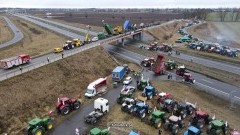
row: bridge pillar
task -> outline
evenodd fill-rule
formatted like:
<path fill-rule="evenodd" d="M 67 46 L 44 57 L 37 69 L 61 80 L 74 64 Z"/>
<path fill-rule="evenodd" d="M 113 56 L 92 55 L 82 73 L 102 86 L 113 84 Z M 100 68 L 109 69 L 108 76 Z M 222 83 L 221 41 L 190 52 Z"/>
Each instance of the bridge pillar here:
<path fill-rule="evenodd" d="M 124 46 L 124 38 L 120 39 L 122 40 L 122 46 Z"/>

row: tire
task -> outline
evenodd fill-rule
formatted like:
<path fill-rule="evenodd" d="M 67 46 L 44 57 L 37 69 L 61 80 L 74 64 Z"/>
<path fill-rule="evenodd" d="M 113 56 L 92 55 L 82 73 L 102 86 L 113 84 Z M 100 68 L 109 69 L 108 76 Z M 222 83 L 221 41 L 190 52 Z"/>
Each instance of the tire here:
<path fill-rule="evenodd" d="M 222 130 L 216 130 L 215 134 L 218 135 L 223 135 L 223 134 Z"/>
<path fill-rule="evenodd" d="M 147 97 L 148 100 L 152 99 L 152 95 L 148 96 Z"/>
<path fill-rule="evenodd" d="M 140 116 L 141 118 L 145 118 L 146 117 L 146 113 L 142 113 Z"/>
<path fill-rule="evenodd" d="M 43 133 L 42 129 L 39 128 L 39 129 L 34 130 L 36 129 L 32 130 L 32 135 L 43 135 Z"/>
<path fill-rule="evenodd" d="M 130 109 L 130 115 L 131 113 L 132 115 L 134 110 L 132 106 Z"/>
<path fill-rule="evenodd" d="M 70 108 L 67 106 L 64 107 L 60 110 L 61 114 L 66 115 L 70 112 Z"/>
<path fill-rule="evenodd" d="M 166 132 L 169 128 L 169 122 L 168 122 L 164 124 L 164 129 Z"/>
<path fill-rule="evenodd" d="M 91 124 L 95 124 L 97 121 L 94 117 L 91 121 Z"/>
<path fill-rule="evenodd" d="M 197 126 L 200 130 L 201 129 L 204 127 L 204 123 L 201 121 L 200 120 L 197 124 Z"/>
<path fill-rule="evenodd" d="M 206 134 L 210 134 L 212 126 L 211 128 L 211 126 L 210 124 L 207 128 L 206 132 L 208 133 Z"/>
<path fill-rule="evenodd" d="M 176 135 L 178 132 L 178 126 L 174 125 L 172 128 L 172 131 L 171 131 L 173 135 Z"/>
<path fill-rule="evenodd" d="M 155 123 L 155 128 L 159 129 L 160 128 L 162 124 L 160 120 L 158 123 Z"/>
<path fill-rule="evenodd" d="M 187 114 L 187 112 L 186 111 L 182 111 L 181 114 L 181 118 L 184 119 L 186 118 Z"/>
<path fill-rule="evenodd" d="M 48 122 L 47 126 L 46 127 L 47 130 L 51 130 L 53 127 L 53 123 L 52 122 Z"/>
<path fill-rule="evenodd" d="M 81 102 L 77 101 L 73 104 L 74 109 L 76 110 L 80 108 L 80 103 Z"/>

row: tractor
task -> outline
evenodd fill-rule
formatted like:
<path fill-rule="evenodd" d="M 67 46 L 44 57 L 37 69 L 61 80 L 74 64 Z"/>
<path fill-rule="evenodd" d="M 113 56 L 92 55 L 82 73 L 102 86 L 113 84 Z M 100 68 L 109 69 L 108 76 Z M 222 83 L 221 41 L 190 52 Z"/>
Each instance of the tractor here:
<path fill-rule="evenodd" d="M 147 80 L 143 79 L 141 80 L 137 83 L 137 89 L 143 91 L 144 90 L 147 85 L 148 87 L 149 82 Z"/>
<path fill-rule="evenodd" d="M 127 88 L 122 89 L 120 94 L 117 99 L 117 103 L 120 104 L 122 104 L 123 103 L 125 98 L 131 98 L 134 91 L 135 91 L 135 87 L 134 89 L 129 88 L 133 86 L 128 87 L 130 86 L 125 87 Z"/>
<path fill-rule="evenodd" d="M 184 135 L 203 135 L 202 131 L 196 127 L 192 126 L 191 126 L 189 127 L 188 127 L 187 131 L 184 132 Z"/>
<path fill-rule="evenodd" d="M 179 128 L 183 128 L 185 126 L 183 120 L 182 122 L 181 117 L 178 117 L 173 115 L 169 117 L 166 121 L 164 125 L 164 129 L 165 131 L 170 130 L 173 135 L 176 135 L 178 132 Z"/>
<path fill-rule="evenodd" d="M 150 107 L 148 107 L 150 106 L 144 103 L 146 102 L 136 102 L 138 103 L 134 104 L 132 109 L 134 109 L 130 112 L 132 112 L 132 114 L 136 116 L 141 118 L 142 119 L 146 117 L 146 114 L 149 114 L 151 111 Z"/>
<path fill-rule="evenodd" d="M 186 71 L 183 75 L 183 81 L 191 83 L 195 83 L 195 79 L 193 78 L 192 77 L 191 73 L 187 72 Z"/>
<path fill-rule="evenodd" d="M 146 67 L 150 67 L 155 61 L 153 57 L 147 57 L 149 58 L 145 58 L 141 63 L 142 66 Z"/>
<path fill-rule="evenodd" d="M 171 113 L 172 113 L 174 108 L 176 107 L 177 103 L 175 100 L 171 99 L 166 99 L 166 101 L 165 99 L 163 103 L 160 103 L 160 108 L 164 111 Z"/>
<path fill-rule="evenodd" d="M 177 104 L 173 110 L 173 114 L 177 116 L 182 118 L 182 119 L 186 118 L 187 115 L 191 115 L 195 110 L 195 106 L 190 104 L 188 104 L 185 102 L 181 102 L 177 103 Z"/>
<path fill-rule="evenodd" d="M 150 86 L 146 86 L 142 93 L 143 98 L 144 97 L 147 97 L 148 100 L 153 98 L 154 95 L 156 95 L 156 89 L 154 87 Z"/>
<path fill-rule="evenodd" d="M 159 47 L 158 46 L 158 42 L 154 42 L 153 44 L 152 42 L 148 48 L 150 51 L 157 51 Z"/>
<path fill-rule="evenodd" d="M 53 127 L 53 122 L 52 124 L 53 118 L 49 117 L 47 117 L 42 119 L 38 118 L 35 118 L 33 119 L 29 122 L 27 123 L 29 124 L 27 128 L 26 133 L 28 135 L 41 135 L 45 133 L 47 131 L 52 129 Z"/>
<path fill-rule="evenodd" d="M 168 70 L 172 70 L 176 68 L 178 66 L 175 62 L 174 60 L 168 60 L 168 61 L 163 64 L 165 64 L 165 68 Z"/>
<path fill-rule="evenodd" d="M 153 111 L 151 115 L 149 116 L 149 120 L 151 124 L 152 125 L 156 128 L 158 128 L 156 129 L 160 128 L 162 123 L 166 123 L 165 122 L 167 118 L 166 114 L 164 114 L 166 113 L 158 110 L 154 110 L 156 111 Z"/>
<path fill-rule="evenodd" d="M 159 104 L 164 102 L 165 100 L 170 98 L 171 94 L 167 92 L 160 92 L 157 97 L 157 103 Z"/>
<path fill-rule="evenodd" d="M 67 40 L 63 46 L 63 49 L 66 50 L 73 49 L 74 47 L 73 42 L 69 40 Z"/>
<path fill-rule="evenodd" d="M 219 135 L 221 134 L 226 135 L 227 133 L 227 131 L 229 127 L 227 122 L 224 123 L 222 120 L 211 120 L 213 121 L 209 122 L 209 124 L 207 128 L 207 134 L 214 135 Z"/>
<path fill-rule="evenodd" d="M 89 135 L 110 135 L 110 133 L 108 129 L 99 130 L 101 129 L 94 127 L 96 128 L 91 129 L 89 133 Z"/>
<path fill-rule="evenodd" d="M 67 115 L 70 111 L 79 109 L 80 107 L 81 102 L 80 99 L 76 99 L 72 98 L 62 97 L 63 98 L 58 98 L 58 100 L 56 104 L 56 108 L 57 112 L 62 114 L 63 115 Z"/>
<path fill-rule="evenodd" d="M 191 125 L 195 126 L 201 129 L 205 126 L 204 125 L 210 124 L 209 123 L 212 119 L 213 118 L 209 117 L 209 114 L 205 112 L 201 111 L 197 111 L 195 112 L 194 112 L 192 116 L 190 121 L 191 123 Z"/>
<path fill-rule="evenodd" d="M 186 68 L 183 64 L 182 66 L 178 66 L 176 69 L 176 74 L 180 76 L 183 76 L 186 71 Z"/>
<path fill-rule="evenodd" d="M 126 98 L 123 100 L 123 104 L 122 105 L 121 110 L 125 112 L 132 113 L 133 111 L 133 106 L 135 105 L 136 101 L 134 99 L 130 98 Z"/>

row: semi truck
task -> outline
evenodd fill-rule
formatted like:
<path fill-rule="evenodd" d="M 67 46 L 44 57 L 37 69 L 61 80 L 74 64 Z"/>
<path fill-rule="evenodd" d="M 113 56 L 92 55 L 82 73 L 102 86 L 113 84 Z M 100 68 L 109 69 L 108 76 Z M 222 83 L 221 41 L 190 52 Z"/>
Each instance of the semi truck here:
<path fill-rule="evenodd" d="M 107 77 L 103 78 L 100 78 L 96 80 L 88 85 L 87 90 L 85 94 L 85 97 L 91 98 L 97 95 L 98 94 L 106 92 L 107 86 Z"/>
<path fill-rule="evenodd" d="M 123 66 L 119 66 L 115 68 L 112 72 L 112 80 L 115 81 L 119 82 L 120 81 L 123 79 L 126 72 L 126 68 L 123 67 Z"/>
<path fill-rule="evenodd" d="M 30 55 L 26 54 L 22 54 L 22 55 L 17 56 L 1 60 L 0 61 L 0 67 L 4 69 L 9 69 L 14 67 L 19 66 L 26 63 L 30 63 L 31 59 Z"/>

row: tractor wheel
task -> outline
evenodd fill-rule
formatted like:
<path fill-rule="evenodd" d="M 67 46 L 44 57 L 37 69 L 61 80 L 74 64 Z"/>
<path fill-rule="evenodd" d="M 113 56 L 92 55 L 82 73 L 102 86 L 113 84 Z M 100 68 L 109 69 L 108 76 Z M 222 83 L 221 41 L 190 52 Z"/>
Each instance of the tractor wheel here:
<path fill-rule="evenodd" d="M 216 130 L 215 134 L 218 135 L 223 135 L 223 134 L 222 130 Z"/>
<path fill-rule="evenodd" d="M 152 99 L 152 95 L 148 96 L 147 97 L 148 100 Z"/>
<path fill-rule="evenodd" d="M 145 118 L 146 114 L 144 113 L 143 112 L 140 116 L 141 118 Z"/>
<path fill-rule="evenodd" d="M 185 119 L 187 115 L 187 112 L 186 111 L 182 111 L 181 114 L 182 119 Z"/>
<path fill-rule="evenodd" d="M 146 94 L 144 93 L 141 94 L 143 95 L 141 96 L 146 97 Z"/>
<path fill-rule="evenodd" d="M 79 109 L 80 107 L 80 102 L 78 101 L 73 104 L 75 105 L 73 105 L 75 110 Z"/>
<path fill-rule="evenodd" d="M 43 135 L 43 130 L 39 128 L 40 129 L 36 129 L 32 130 L 32 135 Z"/>
<path fill-rule="evenodd" d="M 130 115 L 131 113 L 132 115 L 134 110 L 132 106 L 130 109 Z"/>
<path fill-rule="evenodd" d="M 204 127 L 204 123 L 201 121 L 200 120 L 197 124 L 197 126 L 200 130 L 201 129 Z"/>
<path fill-rule="evenodd" d="M 172 134 L 175 135 L 178 133 L 178 126 L 174 125 L 172 128 Z"/>
<path fill-rule="evenodd" d="M 66 115 L 70 112 L 70 108 L 67 106 L 63 107 L 60 111 L 61 111 L 61 114 Z"/>
<path fill-rule="evenodd" d="M 162 122 L 165 123 L 167 119 L 167 116 L 165 114 L 162 118 Z"/>
<path fill-rule="evenodd" d="M 156 123 L 155 124 L 155 128 L 159 129 L 161 127 L 162 123 L 160 122 Z"/>
<path fill-rule="evenodd" d="M 92 118 L 91 123 L 91 124 L 95 124 L 97 122 L 96 118 Z"/>
<path fill-rule="evenodd" d="M 53 127 L 53 123 L 52 122 L 48 122 L 47 125 L 46 129 L 49 130 L 51 130 Z"/>
<path fill-rule="evenodd" d="M 207 128 L 206 132 L 208 133 L 206 134 L 210 134 L 212 127 L 210 124 Z"/>
<path fill-rule="evenodd" d="M 180 121 L 179 126 L 181 128 L 183 128 L 185 125 L 184 121 Z"/>
<path fill-rule="evenodd" d="M 169 122 L 166 122 L 164 125 L 164 129 L 166 132 L 169 128 Z"/>

